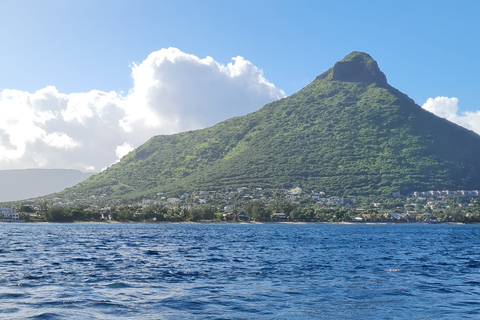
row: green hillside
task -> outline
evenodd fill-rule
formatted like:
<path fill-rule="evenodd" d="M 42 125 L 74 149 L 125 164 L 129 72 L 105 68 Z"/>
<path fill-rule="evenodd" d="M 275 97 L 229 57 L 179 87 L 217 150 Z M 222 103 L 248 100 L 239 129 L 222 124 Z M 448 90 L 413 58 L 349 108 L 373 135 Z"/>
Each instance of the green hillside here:
<path fill-rule="evenodd" d="M 300 186 L 305 189 L 321 190 L 336 195 L 385 195 L 397 190 L 403 193 L 416 190 L 445 189 L 480 189 L 480 136 L 424 110 L 404 94 L 390 86 L 374 60 L 365 53 L 353 52 L 337 63 L 296 94 L 266 105 L 257 112 L 227 120 L 209 128 L 172 135 L 154 137 L 110 168 L 67 191 L 91 194 L 104 193 L 108 196 L 130 198 L 150 197 L 159 192 L 173 192 L 203 190 L 217 190 L 245 186 L 278 188 Z"/>

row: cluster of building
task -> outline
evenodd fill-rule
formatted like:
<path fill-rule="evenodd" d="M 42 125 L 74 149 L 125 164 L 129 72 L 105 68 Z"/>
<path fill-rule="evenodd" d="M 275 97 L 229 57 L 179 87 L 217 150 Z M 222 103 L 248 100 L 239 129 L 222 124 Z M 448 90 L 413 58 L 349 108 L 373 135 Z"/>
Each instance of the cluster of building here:
<path fill-rule="evenodd" d="M 0 218 L 2 219 L 15 220 L 19 220 L 19 215 L 13 209 L 9 208 L 0 208 Z"/>
<path fill-rule="evenodd" d="M 188 199 L 192 200 L 197 203 L 202 204 L 208 203 L 213 200 L 217 200 L 226 204 L 227 208 L 233 199 L 245 198 L 243 199 L 254 199 L 267 201 L 272 200 L 272 195 L 266 195 L 273 192 L 269 189 L 240 187 L 235 190 L 226 192 L 210 191 L 200 191 L 193 193 L 184 193 L 180 196 L 171 198 L 165 197 L 164 193 L 157 193 L 157 199 L 143 199 L 141 203 L 143 207 L 154 204 L 171 205 L 182 204 Z M 282 194 L 285 199 L 296 201 L 302 198 L 310 198 L 318 204 L 325 204 L 335 206 L 340 206 L 348 204 L 354 204 L 357 200 L 354 198 L 343 198 L 334 196 L 326 197 L 324 192 L 318 192 L 314 191 L 306 193 L 299 187 L 291 189 L 279 189 L 280 194 Z M 231 209 L 225 209 L 226 212 Z"/>
<path fill-rule="evenodd" d="M 380 221 L 394 221 L 413 222 L 417 221 L 420 216 L 421 221 L 433 223 L 438 222 L 437 217 L 431 214 L 427 213 L 420 213 L 413 211 L 409 211 L 407 212 L 402 212 L 400 213 L 396 212 L 392 212 L 381 214 Z M 360 215 L 354 216 L 352 220 L 355 222 L 369 222 L 378 221 L 379 217 L 374 218 L 371 214 L 363 213 Z"/>
<path fill-rule="evenodd" d="M 224 191 L 199 191 L 175 195 L 168 195 L 160 192 L 151 198 L 147 198 L 135 203 L 127 204 L 132 207 L 145 208 L 155 205 L 165 206 L 172 209 L 189 209 L 198 204 L 208 204 L 214 206 L 224 220 L 244 221 L 249 218 L 242 212 L 238 213 L 249 200 L 257 200 L 266 205 L 278 199 L 287 199 L 295 203 L 320 210 L 336 210 L 342 207 L 356 221 L 371 221 L 377 219 L 384 219 L 388 221 L 414 221 L 418 218 L 424 221 L 434 220 L 436 215 L 440 212 L 449 212 L 455 210 L 460 210 L 466 215 L 472 214 L 478 206 L 480 194 L 479 190 L 461 190 L 453 191 L 447 190 L 437 191 L 413 192 L 407 196 L 402 195 L 398 192 L 392 193 L 392 199 L 365 204 L 365 200 L 360 199 L 331 196 L 321 191 L 305 191 L 298 187 L 291 189 L 278 189 L 247 187 L 242 187 Z M 108 199 L 105 194 L 89 197 L 79 194 L 74 194 L 73 197 L 42 199 L 24 201 L 23 204 L 30 207 L 38 214 L 42 204 L 67 207 L 73 207 L 79 204 L 87 211 L 105 212 L 106 216 L 114 208 L 123 204 L 120 199 Z M 0 208 L 0 219 L 7 220 L 19 220 L 19 215 L 11 208 Z M 288 218 L 283 214 L 275 213 L 270 220 L 283 220 Z M 377 212 L 382 215 L 369 216 L 368 212 Z M 390 204 L 395 203 L 395 208 Z M 89 203 L 89 200 L 97 200 Z"/>
<path fill-rule="evenodd" d="M 418 198 L 432 198 L 449 197 L 447 196 L 454 197 L 479 197 L 480 195 L 480 191 L 478 190 L 456 190 L 458 191 L 444 190 L 440 191 L 436 190 L 438 191 L 431 191 L 421 192 L 417 191 L 413 192 L 413 197 Z"/>

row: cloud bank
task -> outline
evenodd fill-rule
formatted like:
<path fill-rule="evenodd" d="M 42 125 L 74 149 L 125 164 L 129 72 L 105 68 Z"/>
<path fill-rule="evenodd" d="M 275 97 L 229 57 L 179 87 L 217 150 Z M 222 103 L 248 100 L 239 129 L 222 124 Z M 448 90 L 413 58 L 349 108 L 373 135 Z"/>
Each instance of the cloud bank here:
<path fill-rule="evenodd" d="M 473 131 L 478 134 L 480 134 L 480 111 L 458 113 L 458 98 L 454 97 L 451 98 L 447 97 L 438 97 L 434 98 L 430 98 L 423 104 L 422 108 L 428 111 L 433 113 L 438 116 L 446 119 L 450 121 Z"/>
<path fill-rule="evenodd" d="M 110 165 L 155 135 L 168 134 L 207 127 L 231 117 L 242 115 L 257 110 L 266 103 L 285 97 L 285 93 L 266 80 L 261 70 L 239 55 L 226 65 L 220 64 L 210 57 L 201 59 L 172 47 L 153 52 L 141 63 L 132 67 L 133 88 L 125 95 L 115 92 L 104 92 L 96 90 L 85 93 L 62 94 L 52 85 L 33 93 L 7 89 L 2 91 L 0 97 L 0 169 L 47 168 L 69 168 L 84 171 L 98 171 Z"/>

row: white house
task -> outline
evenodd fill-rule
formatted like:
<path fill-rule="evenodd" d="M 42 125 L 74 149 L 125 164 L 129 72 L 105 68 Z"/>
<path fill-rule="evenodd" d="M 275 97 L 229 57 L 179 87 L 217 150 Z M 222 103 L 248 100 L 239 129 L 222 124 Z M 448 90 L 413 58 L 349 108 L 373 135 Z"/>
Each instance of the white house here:
<path fill-rule="evenodd" d="M 400 214 L 395 212 L 391 212 L 390 214 L 389 212 L 389 216 L 394 219 L 397 220 L 400 218 Z"/>
<path fill-rule="evenodd" d="M 18 220 L 19 219 L 19 215 L 13 209 L 9 208 L 0 208 L 0 213 L 3 217 L 3 218 L 7 219 Z"/>

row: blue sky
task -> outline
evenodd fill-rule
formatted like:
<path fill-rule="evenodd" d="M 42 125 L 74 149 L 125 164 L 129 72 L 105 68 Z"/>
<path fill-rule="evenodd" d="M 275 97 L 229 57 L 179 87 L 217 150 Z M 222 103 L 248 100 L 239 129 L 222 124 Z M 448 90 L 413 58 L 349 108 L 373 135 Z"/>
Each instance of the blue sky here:
<path fill-rule="evenodd" d="M 92 89 L 126 91 L 131 87 L 130 68 L 132 62 L 141 62 L 148 54 L 161 48 L 174 47 L 199 57 L 211 56 L 219 62 L 228 63 L 233 56 L 241 55 L 263 70 L 266 78 L 289 95 L 300 89 L 351 51 L 365 51 L 374 57 L 392 84 L 421 104 L 428 98 L 442 95 L 459 97 L 463 110 L 480 108 L 480 90 L 477 76 L 480 72 L 480 64 L 476 58 L 480 49 L 478 38 L 480 30 L 480 2 L 476 1 L 205 1 L 134 1 L 80 0 L 39 1 L 0 1 L 0 39 L 3 48 L 0 52 L 0 88 L 18 89 L 32 91 L 53 84 L 63 93 L 84 92 Z"/>
<path fill-rule="evenodd" d="M 31 93 L 53 85 L 58 94 L 86 93 L 92 90 L 118 93 L 123 99 L 134 87 L 133 68 L 143 63 L 150 54 L 166 48 L 178 48 L 182 52 L 203 59 L 208 56 L 225 67 L 235 57 L 240 56 L 263 72 L 264 78 L 287 95 L 295 93 L 353 50 L 368 52 L 378 63 L 391 85 L 406 93 L 421 106 L 430 98 L 443 97 L 448 100 L 431 100 L 430 112 L 445 113 L 445 117 L 462 124 L 473 123 L 479 118 L 461 118 L 464 112 L 476 113 L 480 108 L 480 90 L 479 85 L 480 63 L 477 59 L 480 43 L 478 39 L 480 28 L 480 1 L 237 1 L 204 1 L 48 0 L 1 0 L 0 5 L 0 90 L 16 90 Z M 44 140 L 60 146 L 75 145 L 65 131 L 44 132 Z M 18 167 L 11 158 L 3 162 L 0 156 L 0 169 Z M 38 160 L 21 165 L 42 167 L 52 165 Z M 126 151 L 139 143 L 125 142 Z M 3 137 L 13 147 L 15 138 Z M 277 93 L 268 92 L 271 100 Z M 208 124 L 199 123 L 198 128 Z"/>

